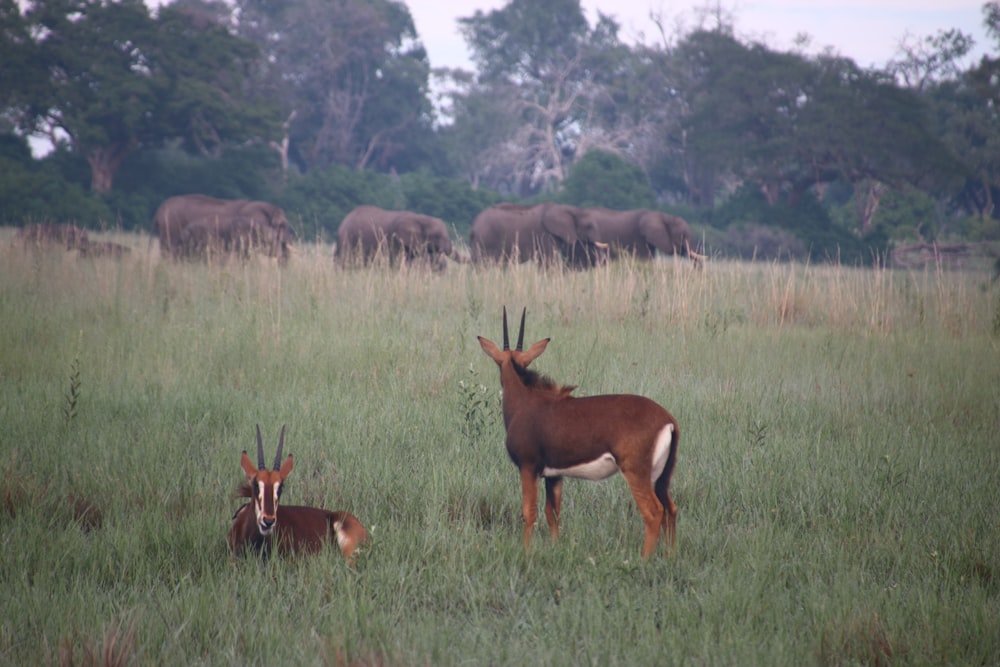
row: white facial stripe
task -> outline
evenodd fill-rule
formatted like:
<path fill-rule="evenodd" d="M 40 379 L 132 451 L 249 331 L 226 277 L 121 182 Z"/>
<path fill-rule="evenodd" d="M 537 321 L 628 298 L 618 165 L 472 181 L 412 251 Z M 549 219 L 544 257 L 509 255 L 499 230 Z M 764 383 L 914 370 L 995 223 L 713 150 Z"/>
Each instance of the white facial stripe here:
<path fill-rule="evenodd" d="M 660 476 L 664 469 L 671 450 L 673 437 L 674 426 L 671 422 L 663 428 L 658 435 L 654 447 L 652 457 L 652 481 L 655 482 Z"/>
<path fill-rule="evenodd" d="M 265 503 L 268 484 L 257 481 L 257 495 L 255 499 L 255 508 L 258 526 L 258 530 L 265 535 L 269 534 L 276 524 L 276 513 L 281 486 L 280 482 L 273 485 L 272 489 L 273 501 L 273 507 L 275 512 L 274 521 L 270 526 L 265 526 L 263 522 L 265 517 Z"/>
<path fill-rule="evenodd" d="M 559 477 L 563 476 L 586 479 L 593 481 L 603 480 L 618 472 L 618 466 L 613 456 L 608 452 L 596 459 L 565 468 L 555 468 L 545 467 L 542 473 L 544 477 Z"/>

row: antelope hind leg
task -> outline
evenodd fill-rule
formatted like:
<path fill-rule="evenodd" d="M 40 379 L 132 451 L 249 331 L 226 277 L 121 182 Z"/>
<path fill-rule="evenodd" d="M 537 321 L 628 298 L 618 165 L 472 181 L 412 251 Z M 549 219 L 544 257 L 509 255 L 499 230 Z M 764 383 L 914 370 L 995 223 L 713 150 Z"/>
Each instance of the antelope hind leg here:
<path fill-rule="evenodd" d="M 629 485 L 645 525 L 645 536 L 642 556 L 645 560 L 652 554 L 656 546 L 664 519 L 664 508 L 654 492 L 652 482 L 644 475 L 640 474 L 623 472 Z"/>
<path fill-rule="evenodd" d="M 554 543 L 557 540 L 559 532 L 559 517 L 561 506 L 562 477 L 546 477 L 545 482 L 546 495 L 545 500 L 545 514 L 550 531 L 551 539 Z"/>

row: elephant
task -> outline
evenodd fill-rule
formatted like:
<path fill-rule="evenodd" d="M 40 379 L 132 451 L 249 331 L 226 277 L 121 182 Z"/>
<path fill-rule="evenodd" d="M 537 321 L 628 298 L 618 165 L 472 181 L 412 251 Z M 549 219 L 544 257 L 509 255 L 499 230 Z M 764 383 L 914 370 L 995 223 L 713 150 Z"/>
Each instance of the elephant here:
<path fill-rule="evenodd" d="M 461 261 L 449 236 L 446 223 L 439 218 L 404 210 L 387 210 L 371 205 L 361 205 L 356 207 L 345 216 L 338 229 L 335 258 L 342 266 L 365 265 L 382 256 L 392 265 L 404 262 L 427 262 L 434 270 L 443 270 L 446 265 L 446 257 Z"/>
<path fill-rule="evenodd" d="M 252 251 L 257 248 L 264 249 L 269 256 L 274 256 L 279 248 L 287 245 L 287 241 L 283 242 L 279 236 L 279 229 L 270 226 L 258 218 L 239 216 L 223 219 L 213 217 L 191 220 L 178 234 L 177 247 L 181 249 L 185 257 L 202 259 L 221 258 L 232 254 L 248 261 Z"/>
<path fill-rule="evenodd" d="M 693 251 L 691 230 L 687 222 L 679 217 L 657 211 L 642 209 L 621 211 L 602 208 L 585 208 L 582 216 L 588 223 L 596 228 L 600 240 L 608 244 L 611 259 L 624 254 L 643 260 L 652 259 L 656 254 L 690 256 L 697 262 L 703 257 Z"/>
<path fill-rule="evenodd" d="M 596 226 L 581 216 L 581 208 L 548 202 L 534 205 L 521 205 L 509 203 L 500 203 L 483 210 L 473 221 L 470 232 L 470 245 L 473 262 L 481 263 L 498 262 L 524 262 L 533 260 L 545 266 L 562 260 L 572 268 L 588 268 L 605 262 L 607 246 L 600 240 Z"/>
<path fill-rule="evenodd" d="M 290 254 L 291 228 L 282 209 L 268 202 L 242 199 L 232 200 L 220 199 L 198 194 L 174 196 L 162 202 L 154 217 L 152 231 L 159 240 L 162 254 L 175 259 L 208 256 L 213 252 L 237 253 L 248 259 L 251 248 L 257 248 L 269 256 L 278 258 L 280 264 L 286 264 Z"/>

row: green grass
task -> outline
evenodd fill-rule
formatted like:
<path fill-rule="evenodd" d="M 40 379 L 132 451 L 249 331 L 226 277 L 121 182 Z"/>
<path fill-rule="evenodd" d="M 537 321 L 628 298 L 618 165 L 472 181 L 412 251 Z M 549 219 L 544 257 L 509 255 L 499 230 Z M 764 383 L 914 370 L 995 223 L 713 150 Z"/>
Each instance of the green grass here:
<path fill-rule="evenodd" d="M 143 237 L 116 236 L 136 250 L 124 260 L 78 260 L 71 253 L 23 254 L 4 229 L 0 250 L 0 664 L 647 665 L 986 665 L 1000 662 L 1000 291 L 986 273 L 711 262 L 700 272 L 673 260 L 583 273 L 542 272 L 529 265 L 502 271 L 451 265 L 446 273 L 336 269 L 328 247 L 304 245 L 284 272 L 265 259 L 219 266 L 162 263 Z M 478 348 L 476 334 L 498 340 L 503 304 L 514 312 L 528 306 L 527 343 L 551 335 L 552 345 L 533 367 L 588 394 L 631 391 L 652 397 L 676 415 L 682 432 L 673 490 L 680 512 L 675 553 L 640 560 L 642 524 L 623 479 L 565 483 L 561 540 L 553 545 L 543 522 L 528 553 L 522 549 L 517 473 L 504 452 L 497 368 Z M 370 528 L 372 541 L 353 570 L 332 550 L 311 558 L 232 561 L 224 544 L 240 479 L 239 451 L 253 447 L 257 422 L 272 454 L 281 424 L 288 424 L 285 449 L 297 458 L 284 500 L 352 511 Z"/>

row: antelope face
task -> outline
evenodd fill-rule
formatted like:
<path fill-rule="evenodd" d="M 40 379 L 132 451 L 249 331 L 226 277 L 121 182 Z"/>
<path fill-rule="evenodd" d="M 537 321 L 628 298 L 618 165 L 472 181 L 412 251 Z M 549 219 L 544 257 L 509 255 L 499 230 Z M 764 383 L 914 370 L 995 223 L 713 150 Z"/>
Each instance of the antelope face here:
<path fill-rule="evenodd" d="M 293 469 L 293 459 L 290 454 L 279 467 L 283 445 L 284 427 L 282 427 L 273 470 L 266 470 L 263 461 L 263 449 L 259 425 L 257 429 L 258 453 L 258 463 L 256 467 L 244 450 L 242 454 L 241 465 L 251 486 L 251 494 L 253 499 L 257 526 L 259 533 L 266 538 L 274 529 L 277 522 L 277 510 L 284 480 Z"/>
<path fill-rule="evenodd" d="M 261 535 L 265 536 L 269 535 L 276 525 L 277 518 L 276 513 L 282 489 L 284 476 L 281 471 L 271 471 L 254 469 L 252 477 L 248 471 L 248 480 L 251 484 L 257 527 Z M 289 470 L 291 467 L 291 456 L 287 460 Z"/>

